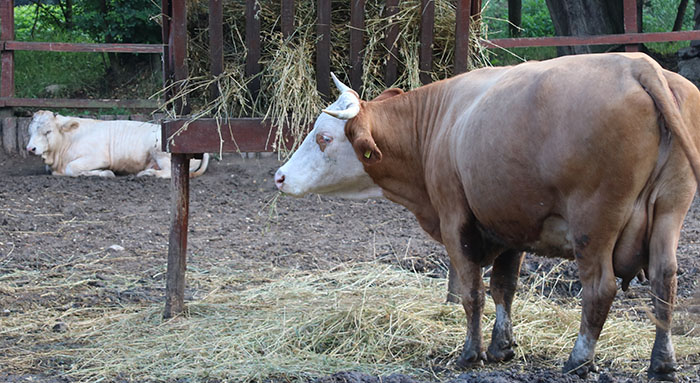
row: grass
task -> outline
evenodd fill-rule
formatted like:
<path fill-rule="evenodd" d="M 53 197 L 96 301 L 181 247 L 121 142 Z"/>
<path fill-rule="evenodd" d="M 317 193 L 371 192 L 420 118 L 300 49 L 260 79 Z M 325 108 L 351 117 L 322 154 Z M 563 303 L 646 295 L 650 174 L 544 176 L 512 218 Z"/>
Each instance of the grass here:
<path fill-rule="evenodd" d="M 96 306 L 88 308 L 55 309 L 40 307 L 0 318 L 0 333 L 8 345 L 0 356 L 0 363 L 9 373 L 20 374 L 52 371 L 56 375 L 80 382 L 124 380 L 129 381 L 304 381 L 311 377 L 350 370 L 382 375 L 401 373 L 424 379 L 440 379 L 434 367 L 449 368 L 460 351 L 465 331 L 462 306 L 444 304 L 445 280 L 432 278 L 377 263 L 345 265 L 329 271 L 262 270 L 255 273 L 216 269 L 192 269 L 188 274 L 188 283 L 202 292 L 189 304 L 187 316 L 167 321 L 161 320 L 161 304 Z M 556 303 L 537 293 L 538 281 L 520 290 L 514 303 L 514 332 L 519 346 L 514 364 L 559 369 L 573 345 L 580 317 L 580 301 Z M 622 313 L 613 315 L 607 321 L 597 348 L 597 359 L 604 366 L 642 375 L 646 369 L 654 335 L 653 324 Z M 58 289 L 68 290 L 87 285 L 94 279 L 77 273 L 59 280 L 19 271 L 0 277 L 0 291 L 11 293 L 18 285 L 31 286 L 37 294 L 47 294 Z M 679 361 L 698 356 L 700 334 L 677 336 L 673 339 Z M 488 298 L 484 318 L 485 345 L 495 317 L 493 304 Z M 59 321 L 67 324 L 68 332 L 54 332 L 50 329 Z"/>

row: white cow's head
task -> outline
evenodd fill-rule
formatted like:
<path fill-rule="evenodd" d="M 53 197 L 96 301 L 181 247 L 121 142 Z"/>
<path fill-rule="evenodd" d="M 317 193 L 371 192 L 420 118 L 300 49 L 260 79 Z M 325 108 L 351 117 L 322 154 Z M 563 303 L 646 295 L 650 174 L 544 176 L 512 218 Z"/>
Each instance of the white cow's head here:
<path fill-rule="evenodd" d="M 282 192 L 298 197 L 310 193 L 326 194 L 358 199 L 383 196 L 381 190 L 365 171 L 362 163 L 357 157 L 353 146 L 346 136 L 345 131 L 346 121 L 356 116 L 360 111 L 361 102 L 357 93 L 339 81 L 335 76 L 331 74 L 336 85 L 341 94 L 337 100 L 327 108 L 323 112 L 317 119 L 312 130 L 289 160 L 275 174 L 276 185 Z"/>
<path fill-rule="evenodd" d="M 36 155 L 39 155 L 46 159 L 48 153 L 54 150 L 59 145 L 62 140 L 64 133 L 77 127 L 77 122 L 73 119 L 58 115 L 48 111 L 37 111 L 34 115 L 29 127 L 30 140 L 26 148 L 28 151 Z"/>

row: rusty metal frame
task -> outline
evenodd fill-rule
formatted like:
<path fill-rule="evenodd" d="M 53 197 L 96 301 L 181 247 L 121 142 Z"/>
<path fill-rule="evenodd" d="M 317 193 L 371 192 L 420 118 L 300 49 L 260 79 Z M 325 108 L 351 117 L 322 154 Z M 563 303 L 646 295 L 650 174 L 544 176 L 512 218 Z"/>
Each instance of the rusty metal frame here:
<path fill-rule="evenodd" d="M 164 122 L 162 126 L 163 149 L 172 153 L 171 221 L 165 310 L 163 316 L 168 318 L 181 314 L 185 309 L 184 298 L 189 200 L 189 157 L 203 152 L 260 152 L 273 150 L 268 138 L 275 135 L 277 128 L 260 119 L 242 118 L 219 121 L 208 119 L 189 121 L 186 117 Z M 615 44 L 623 44 L 628 51 L 637 51 L 639 43 L 670 41 L 700 40 L 700 31 L 652 33 L 637 33 L 636 0 L 619 0 L 623 2 L 625 34 L 594 36 L 569 36 L 481 40 L 485 46 L 492 49 L 517 47 Z M 164 49 L 164 75 L 168 80 L 181 79 L 186 75 L 184 56 L 173 52 L 183 52 L 182 47 L 187 34 L 172 34 L 173 24 L 186 31 L 186 24 L 182 12 L 172 11 L 184 7 L 184 0 L 162 0 L 164 20 L 163 25 L 163 41 L 167 43 Z M 317 0 L 318 11 L 317 30 L 319 36 L 316 55 L 317 87 L 320 93 L 327 97 L 330 92 L 329 76 L 330 64 L 330 0 Z M 457 0 L 455 72 L 467 71 L 469 50 L 469 21 L 478 15 L 480 0 Z M 246 61 L 246 76 L 254 76 L 260 72 L 260 20 L 256 17 L 259 7 L 256 0 L 246 0 L 246 43 L 248 50 Z M 363 47 L 363 0 L 353 0 L 351 14 L 350 61 L 356 63 Z M 422 0 L 421 40 L 427 47 L 432 40 L 433 18 L 432 0 Z M 210 35 L 212 73 L 217 76 L 222 53 L 217 47 L 223 47 L 223 38 L 217 24 Z M 285 37 L 289 37 L 293 22 L 294 0 L 282 0 L 282 17 Z M 392 84 L 396 77 L 396 64 L 389 53 L 386 71 L 387 84 Z M 362 68 L 354 65 L 349 74 L 351 83 L 357 90 Z M 420 67 L 423 72 L 430 69 L 432 57 L 422 50 Z M 395 32 L 390 28 L 385 41 L 389 52 L 394 52 Z M 399 0 L 387 0 L 387 14 L 394 12 Z M 210 8 L 220 12 L 221 0 L 209 0 Z M 252 81 L 249 86 L 255 95 L 259 89 L 259 81 Z M 422 82 L 430 82 L 429 76 L 421 76 Z"/>

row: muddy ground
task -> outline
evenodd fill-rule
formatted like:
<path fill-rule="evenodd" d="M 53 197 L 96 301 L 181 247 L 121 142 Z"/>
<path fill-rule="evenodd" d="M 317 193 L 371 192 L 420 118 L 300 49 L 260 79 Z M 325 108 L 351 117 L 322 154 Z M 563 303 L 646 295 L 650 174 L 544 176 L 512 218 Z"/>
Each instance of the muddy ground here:
<path fill-rule="evenodd" d="M 37 307 L 88 306 L 105 303 L 162 302 L 165 280 L 162 271 L 166 259 L 169 224 L 170 184 L 167 180 L 126 176 L 113 179 L 53 177 L 45 173 L 44 166 L 37 158 L 24 159 L 0 155 L 0 276 L 23 270 L 45 270 L 46 277 L 59 279 L 74 266 L 98 258 L 110 266 L 95 272 L 98 280 L 108 281 L 128 274 L 137 282 L 124 289 L 100 288 L 99 282 L 77 293 L 70 291 L 42 295 L 17 289 L 12 294 L 0 290 L 0 311 L 4 317 Z M 277 194 L 271 177 L 279 164 L 276 158 L 244 159 L 230 154 L 219 162 L 213 162 L 205 175 L 191 181 L 190 231 L 188 268 L 203 268 L 219 265 L 252 272 L 272 266 L 307 270 L 331 268 L 342 263 L 360 260 L 379 260 L 438 277 L 445 276 L 447 258 L 444 249 L 422 232 L 412 215 L 403 208 L 388 201 L 376 200 L 357 202 L 314 196 L 298 199 L 283 197 L 271 204 Z M 700 276 L 700 202 L 696 200 L 686 220 L 678 253 L 678 312 L 700 312 L 698 290 Z M 529 361 L 488 372 L 454 370 L 453 379 L 460 382 L 577 382 L 582 381 Z M 552 297 L 564 299 L 580 292 L 573 263 L 564 263 L 559 284 L 543 287 L 552 290 Z M 319 378 L 323 382 L 411 382 L 414 378 L 406 376 L 374 377 L 350 371 Z M 634 282 L 629 292 L 618 294 L 612 309 L 623 310 L 648 302 L 648 287 Z M 29 381 L 62 382 L 49 367 L 35 375 L 13 375 L 0 366 L 0 381 Z M 521 283 L 527 284 L 535 271 L 554 267 L 561 261 L 528 256 L 521 274 Z M 591 377 L 588 381 L 611 382 L 640 381 L 635 375 L 610 370 L 603 367 L 602 372 Z M 684 381 L 700 381 L 700 348 L 697 356 L 680 362 Z M 0 339 L 0 349 L 17 346 L 14 339 Z M 187 299 L 197 299 L 197 286 L 187 286 Z M 686 323 L 674 331 L 683 332 L 699 324 Z"/>

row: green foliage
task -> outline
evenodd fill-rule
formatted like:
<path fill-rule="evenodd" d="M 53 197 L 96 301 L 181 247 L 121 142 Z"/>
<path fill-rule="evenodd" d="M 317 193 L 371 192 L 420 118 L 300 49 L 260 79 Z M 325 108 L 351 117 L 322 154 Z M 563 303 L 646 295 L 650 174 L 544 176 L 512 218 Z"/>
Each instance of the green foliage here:
<path fill-rule="evenodd" d="M 671 31 L 676 17 L 680 0 L 644 0 L 643 19 L 643 32 L 666 32 Z M 683 42 L 661 43 L 652 43 L 646 44 L 647 48 L 663 54 L 670 54 L 674 53 L 680 49 L 689 45 L 688 41 Z M 694 9 L 694 1 L 689 1 L 684 17 L 681 30 L 692 30 L 694 25 L 693 17 Z"/>
<path fill-rule="evenodd" d="M 144 43 L 160 43 L 161 37 L 161 27 L 151 18 L 160 13 L 160 4 L 150 0 L 106 0 L 107 9 L 103 10 L 99 0 L 83 0 L 76 2 L 74 21 L 77 28 L 82 30 L 98 41 L 103 42 Z"/>
<path fill-rule="evenodd" d="M 102 56 L 94 53 L 51 52 L 29 51 L 16 51 L 15 56 L 15 81 L 17 97 L 65 97 L 83 89 L 92 87 L 101 80 L 105 72 L 105 68 Z M 35 22 L 36 6 L 15 6 L 15 17 L 16 39 L 20 41 L 45 41 L 90 43 L 95 41 L 79 31 L 64 31 L 58 28 L 45 13 L 40 13 Z M 58 16 L 60 12 L 57 6 L 47 6 L 46 10 Z M 47 91 L 46 86 L 55 85 L 55 91 Z"/>
<path fill-rule="evenodd" d="M 522 0 L 522 14 L 521 37 L 532 37 L 555 36 L 554 27 L 545 0 Z M 488 25 L 488 33 L 490 38 L 503 38 L 510 37 L 508 33 L 509 25 L 507 0 L 491 0 L 485 3 L 484 12 L 484 19 Z"/>

